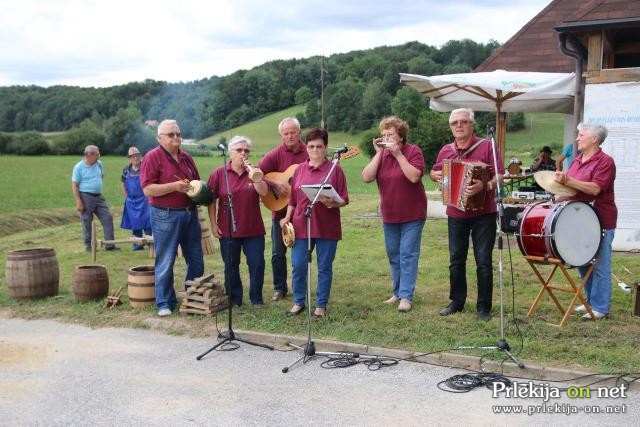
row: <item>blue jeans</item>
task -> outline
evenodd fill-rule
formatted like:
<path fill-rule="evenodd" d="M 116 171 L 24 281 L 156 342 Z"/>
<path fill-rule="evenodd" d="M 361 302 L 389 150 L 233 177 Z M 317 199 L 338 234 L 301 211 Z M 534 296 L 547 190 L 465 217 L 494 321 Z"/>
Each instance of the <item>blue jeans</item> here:
<path fill-rule="evenodd" d="M 496 234 L 496 213 L 464 219 L 448 217 L 448 237 L 450 257 L 450 299 L 456 308 L 463 308 L 466 301 L 467 293 L 466 263 L 469 246 L 469 235 L 471 235 L 476 266 L 478 293 L 476 307 L 479 312 L 489 312 L 492 307 L 493 278 L 492 253 L 494 247 Z"/>
<path fill-rule="evenodd" d="M 244 252 L 248 266 L 250 283 L 249 292 L 250 300 L 252 304 L 263 304 L 263 297 L 262 293 L 264 280 L 265 262 L 264 256 L 265 240 L 264 236 L 255 236 L 257 237 L 235 238 L 230 239 L 226 238 L 219 239 L 222 258 L 225 264 L 224 275 L 225 273 L 225 287 L 230 297 L 231 304 L 238 305 L 242 305 L 243 291 L 242 281 L 240 275 L 240 258 L 241 250 Z M 231 255 L 229 260 L 229 246 Z"/>
<path fill-rule="evenodd" d="M 271 259 L 273 279 L 274 291 L 280 291 L 285 292 L 288 290 L 287 283 L 287 263 L 286 256 L 287 248 L 284 244 L 282 237 L 281 228 L 278 220 L 273 220 L 272 223 L 271 235 L 272 243 L 272 255 Z"/>
<path fill-rule="evenodd" d="M 386 252 L 390 263 L 392 279 L 393 293 L 396 297 L 412 301 L 413 296 L 416 285 L 419 258 L 420 254 L 422 231 L 425 223 L 424 219 L 402 223 L 384 223 L 383 226 L 385 241 Z"/>
<path fill-rule="evenodd" d="M 321 308 L 325 308 L 329 299 L 332 281 L 332 266 L 336 253 L 338 240 L 334 240 L 315 238 L 311 238 L 311 252 L 315 247 L 317 254 L 317 267 L 318 273 L 316 295 L 316 307 Z M 305 302 L 307 285 L 307 247 L 308 243 L 306 238 L 296 240 L 292 250 L 292 279 L 293 285 L 294 303 L 300 306 L 304 306 Z"/>
<path fill-rule="evenodd" d="M 154 239 L 155 261 L 155 284 L 156 304 L 159 309 L 166 308 L 174 310 L 177 302 L 174 286 L 174 275 L 173 271 L 178 245 L 180 245 L 187 267 L 186 280 L 191 280 L 204 274 L 204 263 L 201 242 L 201 226 L 195 210 L 183 211 L 151 207 L 151 213 L 152 231 Z"/>
<path fill-rule="evenodd" d="M 598 257 L 591 274 L 585 285 L 585 291 L 586 299 L 592 309 L 604 314 L 608 314 L 610 310 L 611 288 L 612 290 L 611 282 L 612 242 L 614 238 L 615 229 L 610 229 L 605 231 L 597 257 Z M 580 276 L 584 277 L 589 266 L 579 267 Z"/>

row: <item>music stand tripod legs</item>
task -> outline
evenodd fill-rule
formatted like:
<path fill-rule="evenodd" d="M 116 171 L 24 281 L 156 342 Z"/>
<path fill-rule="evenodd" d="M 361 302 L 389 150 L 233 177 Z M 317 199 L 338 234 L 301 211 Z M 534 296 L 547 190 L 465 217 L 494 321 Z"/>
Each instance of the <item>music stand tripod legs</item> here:
<path fill-rule="evenodd" d="M 229 183 L 226 156 L 226 151 L 223 150 L 224 172 L 225 183 L 227 191 L 228 228 L 228 237 L 226 241 L 227 250 L 224 258 L 225 270 L 225 292 L 230 297 L 230 279 L 227 274 L 227 271 L 230 270 L 232 251 L 232 242 L 231 237 L 237 229 L 236 220 L 233 211 L 233 199 Z M 227 332 L 219 334 L 224 338 L 195 359 L 200 360 L 212 351 L 225 344 L 231 341 L 237 341 L 259 347 L 262 347 L 274 351 L 274 347 L 265 344 L 257 343 L 242 339 L 237 337 L 234 332 L 232 326 L 232 319 L 233 305 L 229 299 L 228 310 L 228 327 Z"/>
<path fill-rule="evenodd" d="M 312 201 L 306 208 L 304 214 L 306 218 L 307 238 L 307 281 L 306 288 L 307 310 L 307 341 L 303 346 L 299 346 L 290 342 L 286 345 L 302 351 L 303 353 L 299 358 L 289 365 L 282 368 L 282 373 L 286 373 L 294 366 L 300 362 L 305 363 L 312 358 L 316 356 L 333 357 L 339 357 L 347 354 L 357 358 L 359 355 L 353 353 L 317 352 L 311 337 L 311 272 L 312 260 L 311 233 L 311 221 L 312 211 L 318 199 L 321 192 L 319 190 Z M 333 161 L 331 168 L 320 185 L 319 189 L 323 188 L 328 181 L 339 159 L 339 155 L 335 155 Z"/>

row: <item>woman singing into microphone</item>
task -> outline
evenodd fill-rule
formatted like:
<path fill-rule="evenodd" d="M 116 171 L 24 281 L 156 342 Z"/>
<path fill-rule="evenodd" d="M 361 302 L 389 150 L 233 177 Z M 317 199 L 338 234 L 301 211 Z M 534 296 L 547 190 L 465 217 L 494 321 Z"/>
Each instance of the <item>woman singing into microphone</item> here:
<path fill-rule="evenodd" d="M 307 273 L 307 224 L 304 212 L 310 201 L 300 187 L 304 184 L 321 184 L 333 165 L 327 158 L 328 134 L 326 130 L 313 127 L 306 136 L 305 142 L 309 160 L 299 165 L 292 178 L 292 190 L 286 215 L 280 222 L 281 226 L 291 222 L 294 228 L 296 238 L 292 252 L 292 276 L 294 299 L 294 306 L 285 314 L 289 316 L 300 314 L 305 308 Z M 316 249 L 318 277 L 317 281 L 315 317 L 325 317 L 332 281 L 332 265 L 336 253 L 338 240 L 342 237 L 341 231 L 340 208 L 348 203 L 347 181 L 341 166 L 337 164 L 328 180 L 343 201 L 338 201 L 321 195 L 313 209 L 311 223 L 311 250 Z"/>
<path fill-rule="evenodd" d="M 209 177 L 208 184 L 214 199 L 208 208 L 213 235 L 219 239 L 222 258 L 225 263 L 225 280 L 230 281 L 224 285 L 229 291 L 230 303 L 237 306 L 242 305 L 243 289 L 239 271 L 241 249 L 245 253 L 250 279 L 249 296 L 254 307 L 263 305 L 263 297 L 262 293 L 265 267 L 264 253 L 265 239 L 265 230 L 259 207 L 259 195 L 265 195 L 268 190 L 267 184 L 262 180 L 262 173 L 251 173 L 255 171 L 247 162 L 252 143 L 249 138 L 242 136 L 234 136 L 228 143 L 230 161 L 227 166 L 229 185 L 231 191 L 237 230 L 229 235 L 229 224 L 228 193 L 224 175 L 224 166 L 217 168 Z M 251 175 L 257 182 L 250 180 Z M 230 250 L 231 254 L 226 253 Z"/>

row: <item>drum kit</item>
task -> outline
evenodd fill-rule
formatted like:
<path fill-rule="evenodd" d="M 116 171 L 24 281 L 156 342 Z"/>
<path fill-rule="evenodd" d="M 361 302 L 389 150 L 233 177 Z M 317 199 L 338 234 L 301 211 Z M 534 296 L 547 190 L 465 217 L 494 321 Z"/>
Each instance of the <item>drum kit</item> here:
<path fill-rule="evenodd" d="M 524 210 L 518 214 L 517 223 L 514 231 L 520 251 L 533 270 L 542 286 L 527 314 L 530 317 L 546 291 L 563 316 L 559 323 L 550 325 L 561 328 L 572 312 L 572 307 L 580 301 L 590 313 L 591 309 L 581 293 L 595 265 L 604 233 L 600 218 L 592 206 L 586 202 L 572 200 L 557 202 L 553 200 L 534 200 L 530 203 L 526 204 Z M 556 181 L 554 171 L 540 171 L 533 174 L 536 183 L 552 196 L 571 197 L 578 193 L 575 190 Z M 566 269 L 572 267 L 588 267 L 580 282 L 576 283 Z M 550 282 L 557 269 L 561 271 L 569 286 L 562 287 Z M 566 308 L 561 304 L 554 291 L 567 292 L 574 295 Z M 545 279 L 538 268 L 539 265 L 553 265 L 551 272 Z"/>

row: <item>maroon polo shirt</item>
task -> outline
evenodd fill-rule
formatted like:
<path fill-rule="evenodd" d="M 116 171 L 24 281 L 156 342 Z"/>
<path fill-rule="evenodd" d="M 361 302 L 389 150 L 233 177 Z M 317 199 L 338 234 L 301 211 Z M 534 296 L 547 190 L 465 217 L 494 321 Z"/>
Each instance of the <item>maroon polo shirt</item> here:
<path fill-rule="evenodd" d="M 448 159 L 459 159 L 467 161 L 480 161 L 485 163 L 489 166 L 491 179 L 495 176 L 493 157 L 492 144 L 490 140 L 486 139 L 467 156 L 468 149 L 462 150 L 458 149 L 455 145 L 455 141 L 442 147 L 435 163 L 432 168 L 433 171 L 441 171 L 443 160 Z M 456 218 L 471 218 L 489 213 L 495 213 L 497 210 L 495 199 L 496 195 L 496 188 L 486 192 L 485 199 L 484 210 L 477 212 L 464 212 L 452 206 L 447 206 L 446 213 L 448 216 Z M 504 174 L 504 167 L 502 162 L 500 152 L 496 150 L 496 157 L 498 161 L 498 168 L 500 176 Z M 469 148 L 482 138 L 472 134 L 472 139 Z"/>
<path fill-rule="evenodd" d="M 265 231 L 264 224 L 261 215 L 259 203 L 259 196 L 248 176 L 248 172 L 244 168 L 240 175 L 231 168 L 231 162 L 228 162 L 228 170 L 229 186 L 232 193 L 232 200 L 237 227 L 237 231 L 231 235 L 235 238 L 254 237 L 264 235 Z M 217 223 L 224 238 L 229 236 L 228 228 L 229 216 L 228 207 L 228 194 L 224 177 L 224 165 L 212 172 L 208 180 L 208 185 L 212 193 L 213 197 L 218 199 L 217 204 Z"/>
<path fill-rule="evenodd" d="M 384 223 L 402 223 L 420 220 L 426 220 L 427 200 L 425 191 L 421 180 L 413 184 L 404 174 L 398 162 L 389 150 L 383 150 L 381 161 L 376 176 L 376 180 L 380 195 L 380 209 Z M 419 170 L 422 178 L 425 170 L 425 164 L 422 152 L 418 146 L 411 144 L 403 144 L 401 151 L 410 164 Z"/>
<path fill-rule="evenodd" d="M 608 230 L 617 228 L 617 208 L 615 202 L 614 187 L 614 183 L 616 175 L 616 167 L 613 158 L 599 149 L 598 152 L 585 161 L 583 161 L 583 155 L 579 154 L 571 164 L 567 172 L 567 175 L 578 180 L 588 182 L 594 183 L 600 187 L 601 191 L 596 197 L 579 191 L 576 195 L 569 199 L 589 202 L 594 201 L 594 207 L 600 217 L 604 229 Z"/>
<path fill-rule="evenodd" d="M 305 144 L 301 140 L 299 150 L 296 152 L 290 149 L 283 143 L 273 149 L 264 156 L 259 162 L 257 167 L 262 170 L 265 174 L 273 172 L 284 172 L 290 165 L 303 163 L 308 160 L 308 155 Z M 279 212 L 273 212 L 272 217 L 275 221 L 281 219 L 286 215 L 286 209 L 284 209 Z"/>
<path fill-rule="evenodd" d="M 177 161 L 160 145 L 147 153 L 144 157 L 141 167 L 141 186 L 143 188 L 151 184 L 164 184 L 177 181 L 177 177 L 189 180 L 199 180 L 200 178 L 197 168 L 191 156 L 183 150 L 178 151 L 179 160 Z M 150 204 L 154 206 L 168 208 L 179 208 L 193 206 L 192 200 L 184 193 L 175 191 L 159 197 L 149 197 Z"/>
<path fill-rule="evenodd" d="M 292 193 L 288 205 L 295 207 L 291 220 L 297 238 L 308 238 L 307 225 L 304 211 L 311 202 L 299 186 L 303 184 L 320 184 L 331 168 L 332 162 L 327 160 L 317 168 L 310 165 L 308 161 L 302 164 L 297 168 L 292 181 Z M 319 201 L 314 206 L 311 224 L 311 237 L 333 240 L 341 240 L 342 236 L 341 229 L 340 208 L 328 208 Z M 343 200 L 348 202 L 347 181 L 341 166 L 337 164 L 328 181 Z"/>

